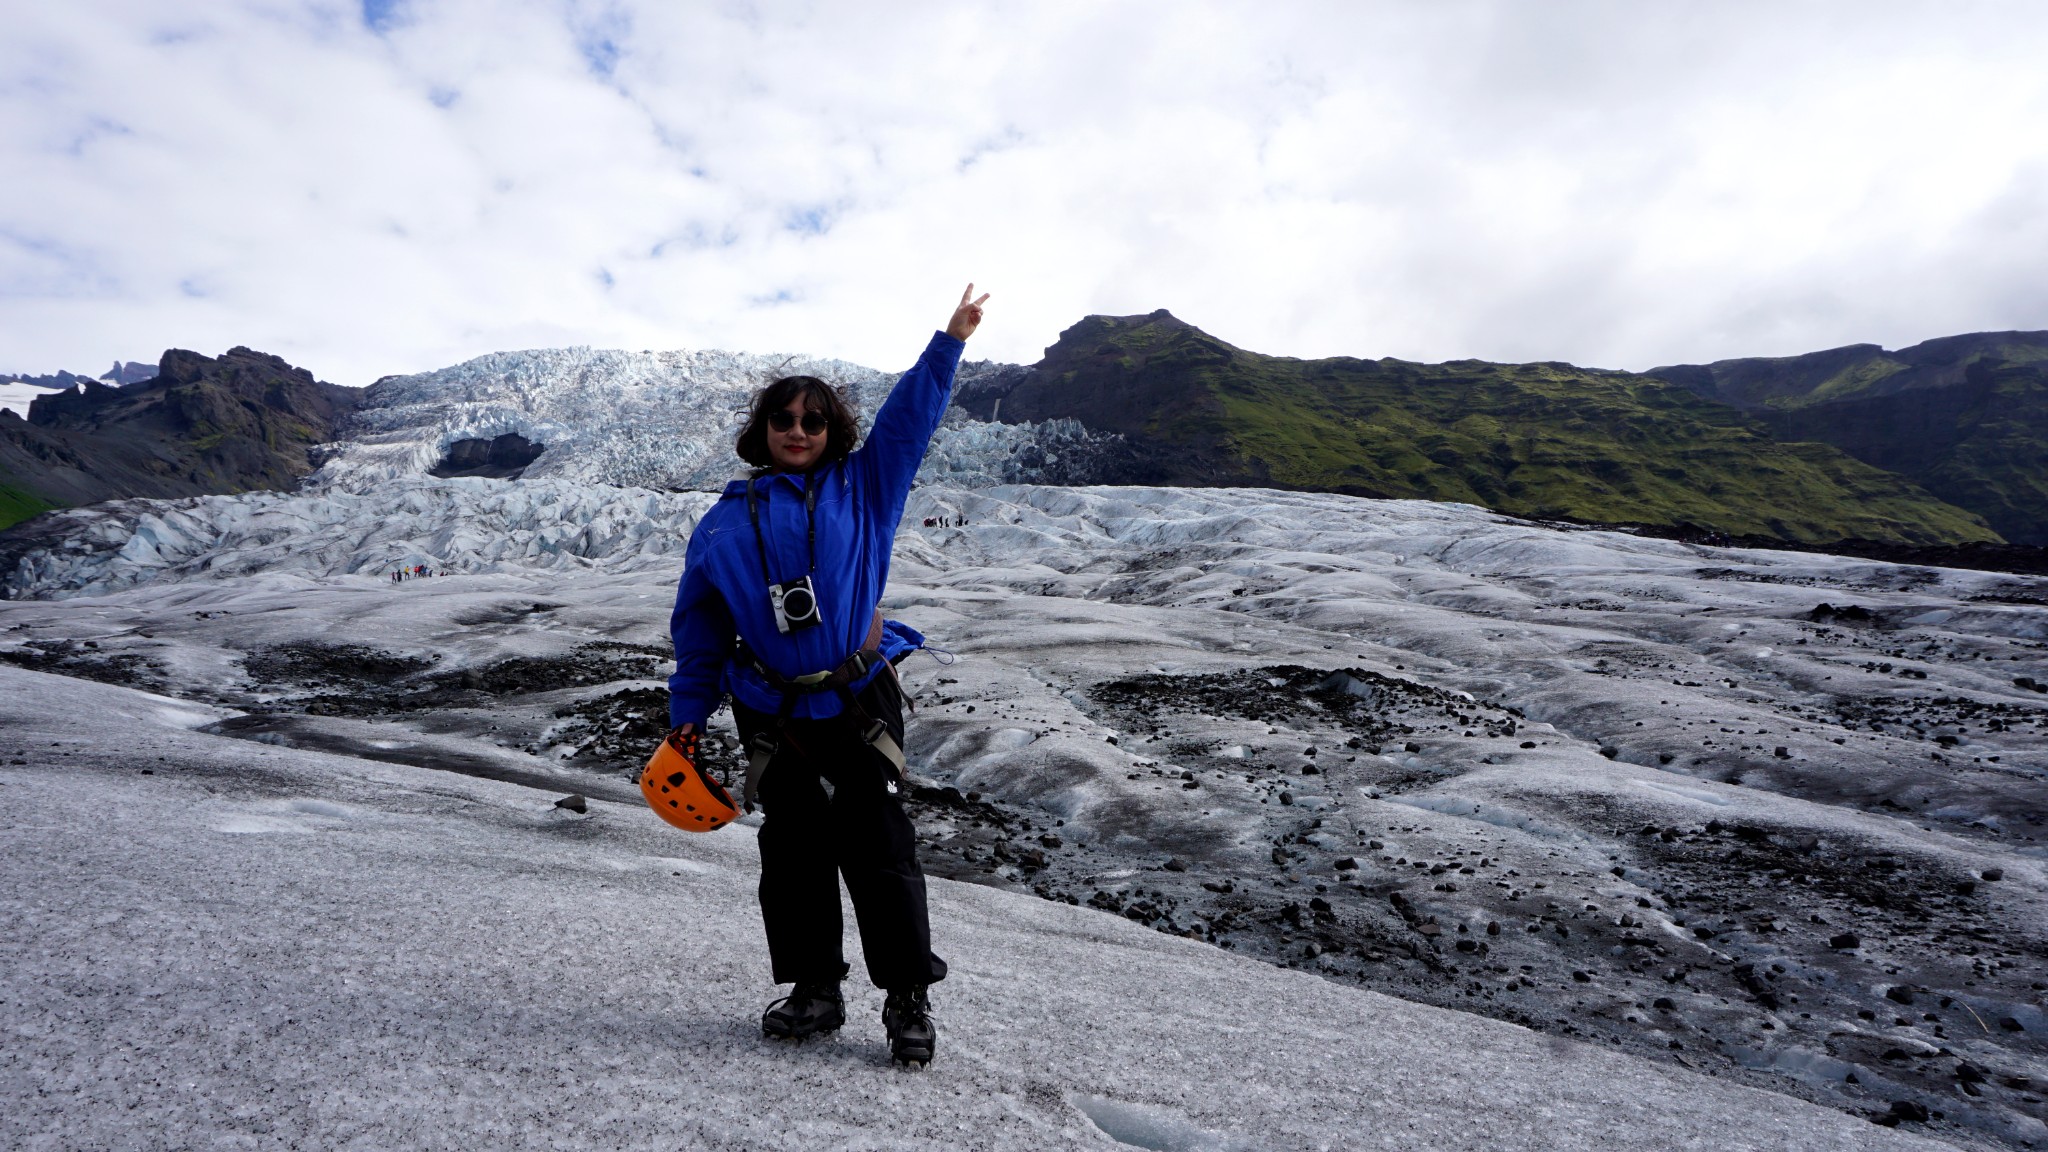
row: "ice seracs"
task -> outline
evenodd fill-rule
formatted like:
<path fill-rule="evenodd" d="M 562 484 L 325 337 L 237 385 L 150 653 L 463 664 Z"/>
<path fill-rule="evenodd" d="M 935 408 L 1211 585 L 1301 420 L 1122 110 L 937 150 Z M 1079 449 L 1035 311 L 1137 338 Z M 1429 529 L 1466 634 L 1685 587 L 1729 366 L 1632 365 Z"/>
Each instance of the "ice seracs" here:
<path fill-rule="evenodd" d="M 350 438 L 334 446 L 309 486 L 367 492 L 391 481 L 425 475 L 457 441 L 517 434 L 547 448 L 525 477 L 662 490 L 717 490 L 740 464 L 731 449 L 754 390 L 783 375 L 813 375 L 845 387 L 860 409 L 864 431 L 895 380 L 894 374 L 836 360 L 714 351 L 638 352 L 569 348 L 496 353 L 436 371 L 381 379 L 371 387 Z M 1057 467 L 1060 450 L 1087 437 L 1076 421 L 1018 425 L 975 421 L 956 408 L 934 443 L 920 477 L 975 485 L 1034 478 L 1049 466 Z M 1010 367 L 970 364 L 962 366 L 963 387 L 981 373 Z"/>

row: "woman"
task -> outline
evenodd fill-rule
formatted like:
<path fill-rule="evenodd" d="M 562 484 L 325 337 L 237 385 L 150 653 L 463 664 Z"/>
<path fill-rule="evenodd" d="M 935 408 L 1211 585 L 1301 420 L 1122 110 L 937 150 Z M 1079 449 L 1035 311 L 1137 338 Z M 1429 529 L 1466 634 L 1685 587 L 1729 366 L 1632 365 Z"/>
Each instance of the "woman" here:
<path fill-rule="evenodd" d="M 931 952 L 924 878 L 915 854 L 914 830 L 901 805 L 903 721 L 893 662 L 922 644 L 922 636 L 876 611 L 909 488 L 945 409 L 964 341 L 978 328 L 987 294 L 973 299 L 971 283 L 948 323 L 882 404 L 866 442 L 857 449 L 854 413 L 834 388 L 811 376 L 778 379 L 758 395 L 735 449 L 757 472 L 730 485 L 693 531 L 671 624 L 677 667 L 670 681 L 670 724 L 684 733 L 698 730 L 727 693 L 749 755 L 745 799 L 762 805 L 760 899 L 776 983 L 795 986 L 763 1014 L 764 1034 L 795 1039 L 840 1028 L 844 1019 L 840 874 L 854 904 L 869 976 L 887 995 L 882 1018 L 897 1062 L 926 1065 L 936 1048 L 926 988 L 945 977 L 946 963 Z"/>

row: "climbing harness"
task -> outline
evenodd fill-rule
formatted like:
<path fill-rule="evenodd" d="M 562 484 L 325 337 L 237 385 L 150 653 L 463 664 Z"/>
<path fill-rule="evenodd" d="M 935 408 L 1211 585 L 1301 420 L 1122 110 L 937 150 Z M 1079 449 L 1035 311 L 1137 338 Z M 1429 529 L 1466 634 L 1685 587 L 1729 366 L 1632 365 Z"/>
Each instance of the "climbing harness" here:
<path fill-rule="evenodd" d="M 905 699 L 893 666 L 879 654 L 884 622 L 880 611 L 875 612 L 862 647 L 832 670 L 790 678 L 781 676 L 759 659 L 742 640 L 737 646 L 735 657 L 749 666 L 780 694 L 781 700 L 772 725 L 754 734 L 748 745 L 748 767 L 742 801 L 747 811 L 752 812 L 760 779 L 785 739 L 791 739 L 787 729 L 799 696 L 831 691 L 839 697 L 843 711 L 863 743 L 879 752 L 893 768 L 886 786 L 892 794 L 897 792 L 905 770 L 906 756 L 884 721 L 869 714 L 850 687 L 879 665 L 884 668 L 900 698 Z"/>

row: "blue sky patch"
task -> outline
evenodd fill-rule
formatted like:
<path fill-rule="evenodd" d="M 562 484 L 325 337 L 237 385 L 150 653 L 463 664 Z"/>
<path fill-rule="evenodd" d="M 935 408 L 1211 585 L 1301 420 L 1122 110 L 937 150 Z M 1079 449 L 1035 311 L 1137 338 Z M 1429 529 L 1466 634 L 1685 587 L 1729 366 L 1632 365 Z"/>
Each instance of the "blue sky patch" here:
<path fill-rule="evenodd" d="M 834 221 L 835 214 L 829 206 L 815 205 L 806 207 L 794 208 L 785 214 L 783 225 L 786 230 L 803 235 L 822 235 L 829 231 Z"/>
<path fill-rule="evenodd" d="M 609 80 L 613 77 L 623 50 L 621 46 L 631 33 L 631 18 L 620 9 L 607 6 L 604 10 L 590 16 L 572 19 L 572 29 L 576 46 L 592 75 Z"/>
<path fill-rule="evenodd" d="M 405 0 L 362 0 L 362 22 L 371 31 L 381 35 L 389 31 L 400 22 L 405 4 Z"/>

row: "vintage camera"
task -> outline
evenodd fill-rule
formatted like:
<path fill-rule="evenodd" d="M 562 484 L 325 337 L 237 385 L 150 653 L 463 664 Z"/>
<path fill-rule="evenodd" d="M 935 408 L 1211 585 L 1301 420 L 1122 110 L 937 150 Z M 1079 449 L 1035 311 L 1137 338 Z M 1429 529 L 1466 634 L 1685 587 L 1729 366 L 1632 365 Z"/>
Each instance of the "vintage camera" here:
<path fill-rule="evenodd" d="M 783 634 L 790 634 L 820 624 L 821 620 L 816 593 L 809 575 L 798 579 L 769 585 L 769 594 L 777 628 Z"/>

